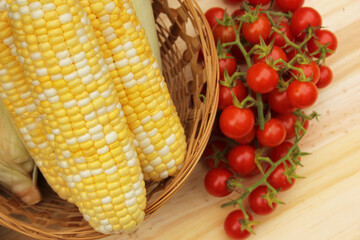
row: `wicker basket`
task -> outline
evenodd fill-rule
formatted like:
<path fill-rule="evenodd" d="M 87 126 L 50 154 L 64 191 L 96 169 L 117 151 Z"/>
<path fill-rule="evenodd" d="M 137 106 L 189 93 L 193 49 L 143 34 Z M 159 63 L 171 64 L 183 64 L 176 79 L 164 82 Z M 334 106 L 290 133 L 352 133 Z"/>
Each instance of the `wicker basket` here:
<path fill-rule="evenodd" d="M 218 98 L 218 86 L 216 79 L 218 72 L 218 64 L 215 46 L 209 27 L 198 5 L 193 0 L 153 0 L 153 6 L 161 48 L 163 71 L 170 93 L 175 104 L 186 133 L 188 147 L 184 166 L 176 177 L 165 180 L 159 183 L 153 182 L 146 183 L 148 201 L 146 210 L 146 219 L 167 202 L 184 183 L 200 158 L 209 138 L 216 113 Z M 0 189 L 0 224 L 8 228 L 37 239 L 97 239 L 105 236 L 93 230 L 83 218 L 81 213 L 77 210 L 76 206 L 60 199 L 45 182 L 40 180 L 39 183 L 43 198 L 39 204 L 29 207 L 15 196 L 3 189 Z M 197 61 L 198 52 L 201 47 L 204 57 L 204 63 L 200 65 Z M 205 100 L 199 97 L 200 93 L 205 95 Z"/>

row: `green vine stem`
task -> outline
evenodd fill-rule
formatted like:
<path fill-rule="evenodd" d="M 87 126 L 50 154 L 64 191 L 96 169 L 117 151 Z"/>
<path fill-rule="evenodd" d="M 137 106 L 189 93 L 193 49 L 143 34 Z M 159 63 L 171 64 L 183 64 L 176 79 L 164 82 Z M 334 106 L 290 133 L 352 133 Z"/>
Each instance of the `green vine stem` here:
<path fill-rule="evenodd" d="M 295 67 L 282 59 L 279 59 L 275 61 L 274 60 L 274 64 L 275 66 L 279 64 L 280 63 L 281 63 L 288 69 L 296 70 L 296 71 L 300 73 L 300 78 L 296 76 L 294 77 L 298 78 L 299 82 L 300 81 L 308 82 L 311 81 L 311 78 L 306 78 L 306 76 L 304 72 L 301 68 Z"/>
<path fill-rule="evenodd" d="M 222 208 L 235 205 L 240 205 L 240 210 L 243 205 L 243 200 L 257 187 L 263 184 L 267 185 L 267 179 L 277 166 L 284 163 L 290 156 L 293 152 L 304 135 L 303 133 L 301 136 L 296 136 L 296 138 L 293 145 L 289 150 L 286 155 L 272 165 L 270 167 L 266 173 L 264 174 L 262 178 L 255 183 L 249 187 L 245 189 L 244 193 L 237 199 L 228 202 L 221 205 Z M 243 212 L 245 216 L 245 213 L 247 216 L 247 212 Z"/>
<path fill-rule="evenodd" d="M 308 155 L 308 153 L 303 153 L 299 151 L 298 144 L 305 134 L 306 130 L 302 126 L 306 119 L 311 119 L 316 118 L 317 114 L 313 112 L 309 115 L 304 114 L 298 108 L 295 112 L 300 114 L 297 119 L 295 124 L 296 128 L 300 128 L 296 132 L 295 140 L 293 145 L 288 151 L 286 155 L 276 162 L 269 162 L 270 159 L 266 157 L 261 157 L 262 149 L 257 154 L 256 161 L 263 161 L 269 163 L 270 165 L 269 169 L 264 173 L 261 171 L 263 174 L 262 178 L 255 183 L 249 187 L 242 186 L 243 192 L 240 197 L 234 200 L 228 202 L 221 205 L 222 208 L 230 206 L 237 205 L 241 209 L 246 219 L 247 212 L 244 210 L 243 203 L 244 199 L 256 188 L 261 185 L 266 185 L 274 194 L 278 192 L 278 190 L 273 188 L 267 181 L 267 179 L 270 175 L 279 165 L 284 164 L 285 171 L 284 173 L 290 183 L 292 178 L 302 178 L 302 177 L 294 173 L 298 165 L 303 166 L 298 163 L 298 158 L 302 156 Z M 287 166 L 286 162 L 290 163 L 290 167 Z M 279 203 L 283 203 L 281 201 L 275 200 Z M 296 159 L 295 161 L 292 159 Z"/>
<path fill-rule="evenodd" d="M 256 103 L 253 97 L 249 95 L 246 97 L 240 102 L 239 101 L 233 92 L 231 90 L 231 92 L 233 99 L 233 103 L 235 107 L 242 108 L 242 109 L 249 108 L 256 104 Z"/>
<path fill-rule="evenodd" d="M 239 48 L 245 59 L 248 67 L 252 66 L 251 65 L 251 61 L 250 57 L 241 42 L 240 37 L 241 28 L 243 23 L 243 20 L 241 16 L 240 21 L 238 28 L 236 26 L 234 21 L 232 19 L 231 24 L 231 25 L 233 28 L 234 29 L 236 38 L 234 42 L 230 42 L 222 44 L 222 46 L 223 48 L 230 47 L 234 45 L 235 45 Z"/>
<path fill-rule="evenodd" d="M 279 29 L 273 26 L 271 29 L 273 31 L 277 33 L 285 40 L 286 44 L 285 46 L 290 46 L 294 48 L 295 48 L 300 54 L 302 49 L 305 45 L 311 38 L 314 32 L 313 27 L 309 27 L 306 31 L 307 31 L 307 34 L 304 40 L 299 44 L 297 44 L 293 42 Z"/>
<path fill-rule="evenodd" d="M 289 19 L 292 17 L 293 13 L 291 12 L 286 12 L 288 13 L 282 12 L 277 12 L 270 10 L 263 10 L 262 12 L 266 14 L 266 15 L 271 17 L 271 15 L 274 16 L 281 17 L 285 17 Z"/>
<path fill-rule="evenodd" d="M 256 102 L 258 117 L 258 123 L 260 130 L 264 130 L 264 126 L 265 122 L 263 112 L 263 106 L 262 97 L 260 93 L 256 93 Z"/>

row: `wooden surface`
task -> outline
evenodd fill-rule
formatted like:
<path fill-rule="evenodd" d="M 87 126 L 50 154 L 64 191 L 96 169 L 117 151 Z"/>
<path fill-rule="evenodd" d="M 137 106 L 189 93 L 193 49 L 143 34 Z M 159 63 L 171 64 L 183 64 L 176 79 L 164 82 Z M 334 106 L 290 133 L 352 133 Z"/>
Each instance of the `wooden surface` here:
<path fill-rule="evenodd" d="M 264 217 L 254 216 L 261 222 L 256 228 L 256 235 L 249 238 L 263 240 L 275 239 L 308 240 L 356 240 L 360 239 L 360 103 L 360 0 L 306 0 L 305 5 L 314 7 L 320 12 L 323 18 L 323 25 L 335 32 L 338 38 L 339 44 L 336 54 L 328 59 L 327 64 L 334 70 L 334 81 L 331 86 L 320 91 L 319 98 L 314 108 L 320 115 L 319 122 L 313 121 L 309 127 L 307 136 L 303 140 L 301 146 L 303 151 L 312 152 L 312 155 L 301 158 L 305 168 L 300 168 L 297 173 L 307 178 L 298 180 L 292 189 L 278 196 L 287 204 L 279 206 L 274 213 Z M 220 205 L 228 199 L 210 197 L 203 188 L 203 179 L 207 169 L 200 163 L 185 184 L 168 204 L 147 219 L 137 232 L 129 236 L 109 236 L 102 240 L 126 239 L 157 240 L 218 240 L 227 239 L 223 229 L 223 221 L 226 216 L 233 208 L 220 209 Z M 205 10 L 216 5 L 227 6 L 230 13 L 234 7 L 221 0 L 198 0 L 199 5 Z M 0 228 L 0 239 L 29 239 L 18 234 Z"/>

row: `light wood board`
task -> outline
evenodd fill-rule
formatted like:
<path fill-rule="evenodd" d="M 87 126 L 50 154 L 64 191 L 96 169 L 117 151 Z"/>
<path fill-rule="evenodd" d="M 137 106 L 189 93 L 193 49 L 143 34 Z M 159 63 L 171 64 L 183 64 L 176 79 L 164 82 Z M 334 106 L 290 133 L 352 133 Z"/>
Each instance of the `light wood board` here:
<path fill-rule="evenodd" d="M 319 122 L 313 121 L 310 125 L 307 136 L 303 140 L 301 146 L 303 151 L 312 152 L 312 155 L 301 158 L 305 168 L 300 168 L 297 173 L 307 178 L 298 180 L 292 189 L 278 196 L 287 204 L 279 206 L 274 213 L 264 217 L 254 216 L 260 223 L 256 228 L 256 235 L 249 238 L 251 240 L 287 239 L 296 240 L 338 240 L 360 240 L 360 103 L 360 0 L 307 0 L 305 5 L 314 7 L 320 12 L 323 18 L 323 25 L 337 34 L 339 44 L 336 54 L 330 57 L 326 63 L 334 70 L 334 81 L 331 86 L 320 91 L 319 98 L 314 108 L 320 115 Z M 185 184 L 167 204 L 145 221 L 137 232 L 129 236 L 109 236 L 102 240 L 128 239 L 141 240 L 216 240 L 228 239 L 223 231 L 223 222 L 226 216 L 233 208 L 220 209 L 220 205 L 229 199 L 215 198 L 207 194 L 203 187 L 203 179 L 206 172 L 206 167 L 200 163 Z M 227 7 L 231 13 L 235 6 L 227 4 L 222 0 L 197 0 L 204 11 L 213 6 Z M 0 229 L 0 239 L 29 239 L 16 233 Z"/>

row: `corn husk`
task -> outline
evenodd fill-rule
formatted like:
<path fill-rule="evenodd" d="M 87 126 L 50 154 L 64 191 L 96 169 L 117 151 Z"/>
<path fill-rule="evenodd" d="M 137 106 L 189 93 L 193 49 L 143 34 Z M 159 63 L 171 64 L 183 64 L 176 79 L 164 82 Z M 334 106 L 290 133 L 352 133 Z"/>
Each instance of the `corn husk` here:
<path fill-rule="evenodd" d="M 27 205 L 33 205 L 41 200 L 41 196 L 36 184 L 36 179 L 32 179 L 33 175 L 35 178 L 37 174 L 32 174 L 35 165 L 31 157 L 11 121 L 7 111 L 3 105 L 3 104 L 0 100 L 0 132 L 1 136 L 0 141 L 0 184 L 12 192 L 24 201 Z"/>
<path fill-rule="evenodd" d="M 150 44 L 152 51 L 153 54 L 158 64 L 160 69 L 161 69 L 161 65 L 160 44 L 157 35 L 156 26 L 152 7 L 151 0 L 131 0 L 134 9 L 138 18 L 141 23 L 142 27 L 145 29 L 145 33 Z"/>

